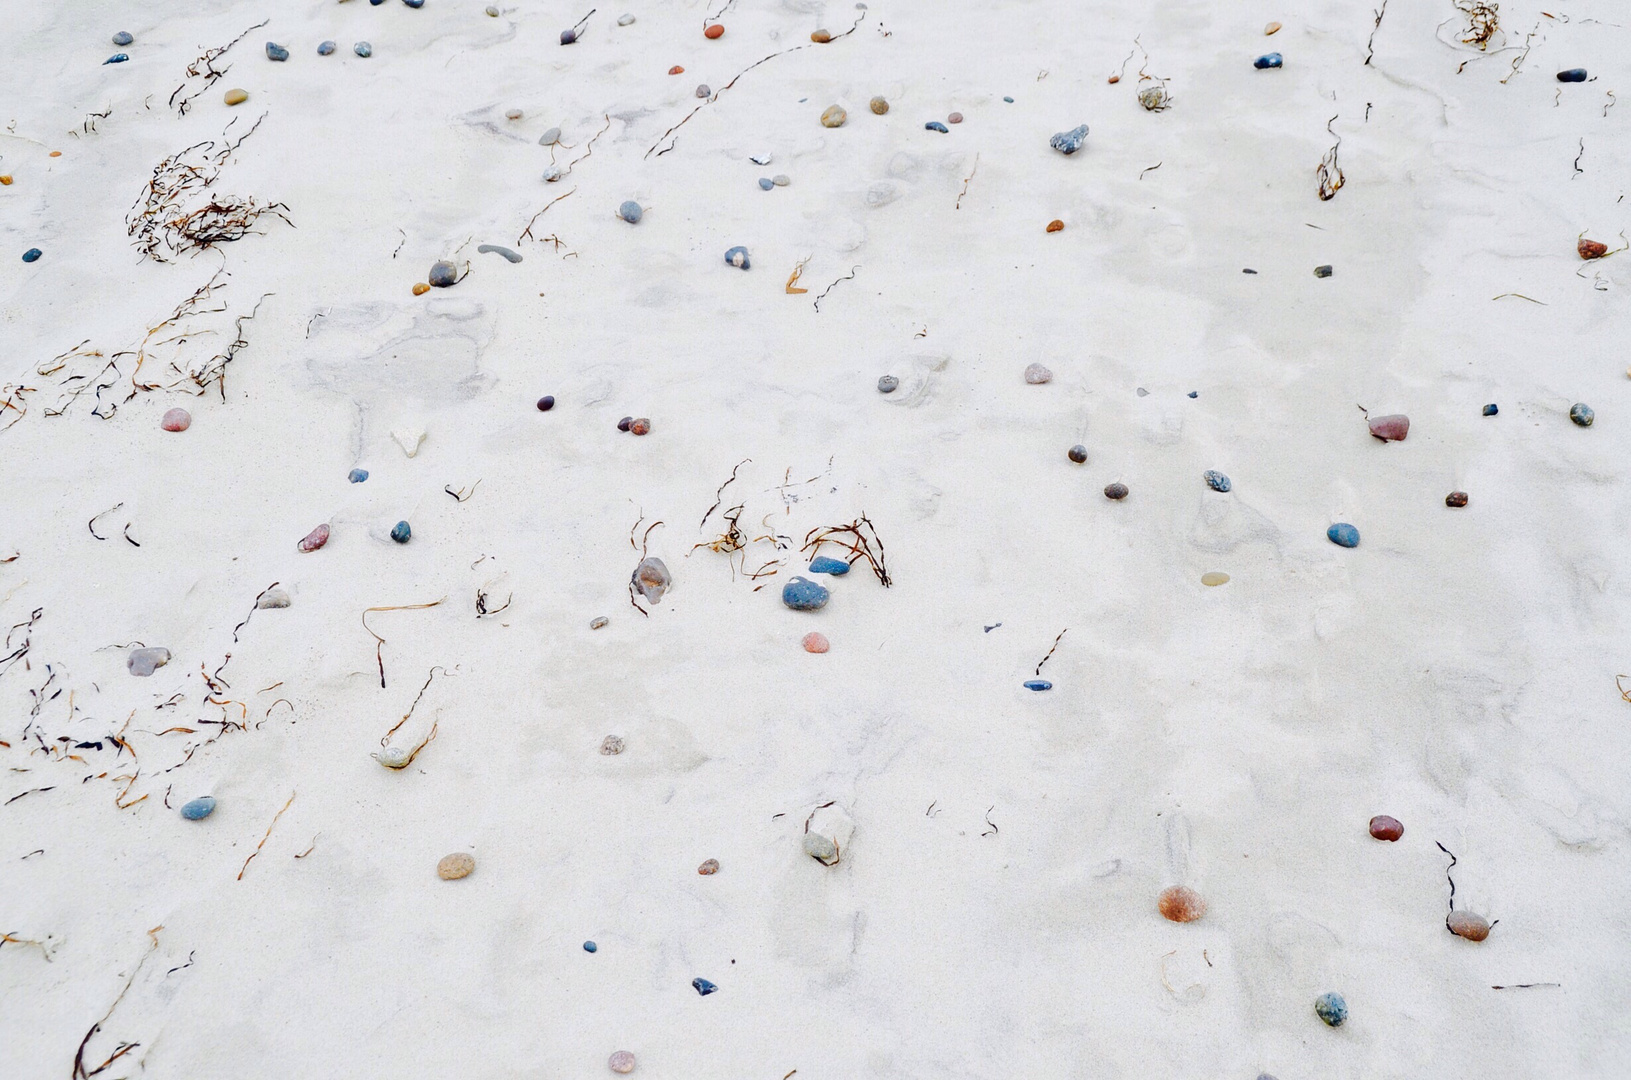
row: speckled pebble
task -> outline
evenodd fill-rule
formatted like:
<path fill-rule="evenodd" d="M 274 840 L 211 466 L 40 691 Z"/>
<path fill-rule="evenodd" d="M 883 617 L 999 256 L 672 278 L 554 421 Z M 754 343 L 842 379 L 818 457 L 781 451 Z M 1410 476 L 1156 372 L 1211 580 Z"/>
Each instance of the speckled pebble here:
<path fill-rule="evenodd" d="M 271 41 L 265 43 L 265 51 L 269 60 L 280 62 L 286 61 L 290 55 L 288 49 Z"/>
<path fill-rule="evenodd" d="M 1254 62 L 1254 67 L 1258 69 L 1277 69 L 1283 67 L 1283 56 L 1277 52 L 1275 52 L 1258 57 Z"/>
<path fill-rule="evenodd" d="M 727 250 L 725 254 L 725 262 L 744 271 L 750 268 L 749 250 L 742 246 L 736 246 Z"/>
<path fill-rule="evenodd" d="M 337 43 L 331 40 L 325 40 L 318 45 L 317 51 L 320 56 L 326 56 L 331 55 L 337 50 Z"/>
<path fill-rule="evenodd" d="M 1038 678 L 1025 681 L 1023 684 L 1024 688 L 1036 692 L 1050 691 L 1053 685 L 1050 681 Z"/>
<path fill-rule="evenodd" d="M 774 185 L 771 179 L 766 177 L 762 177 L 758 179 L 758 186 L 765 191 L 769 191 L 773 189 Z"/>
<path fill-rule="evenodd" d="M 651 421 L 646 418 L 636 418 L 631 421 L 628 429 L 631 434 L 638 436 L 643 436 L 648 434 L 651 429 Z"/>
<path fill-rule="evenodd" d="M 1339 522 L 1330 526 L 1327 531 L 1327 537 L 1334 544 L 1347 548 L 1357 547 L 1360 541 L 1359 533 L 1356 527 L 1348 523 Z"/>
<path fill-rule="evenodd" d="M 143 647 L 132 650 L 127 657 L 127 670 L 136 677 L 150 677 L 156 669 L 164 666 L 169 662 L 171 655 L 168 649 L 161 647 Z"/>
<path fill-rule="evenodd" d="M 299 550 L 303 552 L 313 552 L 323 547 L 329 540 L 331 533 L 330 525 L 325 523 L 316 527 L 299 542 Z"/>
<path fill-rule="evenodd" d="M 1228 476 L 1215 470 L 1208 470 L 1203 473 L 1203 479 L 1212 490 L 1222 493 L 1228 493 L 1232 487 L 1232 482 Z"/>
<path fill-rule="evenodd" d="M 1387 815 L 1377 815 L 1370 819 L 1368 828 L 1371 836 L 1377 840 L 1393 842 L 1401 838 L 1404 832 L 1404 826 L 1397 819 Z"/>
<path fill-rule="evenodd" d="M 698 868 L 697 873 L 703 876 L 709 876 L 717 874 L 720 868 L 718 860 L 710 858 L 701 863 Z"/>
<path fill-rule="evenodd" d="M 1401 414 L 1391 414 L 1368 418 L 1369 433 L 1380 441 L 1402 441 L 1407 438 L 1410 425 L 1409 417 Z"/>
<path fill-rule="evenodd" d="M 1104 490 L 1104 495 L 1108 498 L 1115 501 L 1119 501 L 1126 498 L 1130 492 L 1128 488 L 1124 483 L 1116 482 L 1106 486 Z"/>
<path fill-rule="evenodd" d="M 1463 491 L 1453 491 L 1446 496 L 1445 501 L 1446 505 L 1453 508 L 1459 508 L 1467 506 L 1469 501 L 1469 497 L 1467 493 Z"/>
<path fill-rule="evenodd" d="M 809 565 L 808 569 L 810 573 L 827 574 L 833 576 L 842 576 L 848 574 L 851 568 L 850 564 L 842 560 L 824 556 L 815 556 Z"/>
<path fill-rule="evenodd" d="M 194 821 L 201 820 L 209 816 L 215 810 L 217 802 L 214 797 L 206 795 L 190 800 L 181 807 L 180 812 L 185 819 Z"/>
<path fill-rule="evenodd" d="M 1489 935 L 1492 924 L 1479 915 L 1466 911 L 1451 911 L 1447 918 L 1447 928 L 1455 935 L 1474 942 L 1483 942 Z"/>
<path fill-rule="evenodd" d="M 365 41 L 358 41 L 353 48 L 354 52 L 358 57 L 365 58 L 371 57 L 372 53 L 371 44 Z"/>
<path fill-rule="evenodd" d="M 407 544 L 411 538 L 411 528 L 409 524 L 405 519 L 397 523 L 392 529 L 390 533 L 391 539 L 399 544 Z"/>
<path fill-rule="evenodd" d="M 365 482 L 369 477 L 369 471 L 359 468 L 354 468 L 349 472 L 348 477 L 349 482 L 353 484 Z"/>
<path fill-rule="evenodd" d="M 1576 403 L 1569 409 L 1569 418 L 1577 425 L 1583 427 L 1591 427 L 1594 421 L 1594 411 L 1588 406 L 1583 403 Z"/>
<path fill-rule="evenodd" d="M 631 224 L 638 224 L 643 216 L 643 208 L 635 201 L 629 200 L 624 202 L 619 206 L 618 215 L 621 219 Z"/>
<path fill-rule="evenodd" d="M 625 740 L 617 735 L 607 735 L 599 746 L 599 753 L 604 756 L 613 756 L 620 755 L 625 750 Z"/>
<path fill-rule="evenodd" d="M 880 96 L 872 98 L 869 103 L 869 107 L 872 112 L 877 115 L 883 115 L 888 113 L 890 107 L 888 101 Z"/>
<path fill-rule="evenodd" d="M 699 996 L 707 996 L 715 992 L 719 989 L 717 985 L 704 978 L 694 978 L 691 985 L 698 992 Z"/>
<path fill-rule="evenodd" d="M 437 876 L 443 880 L 458 880 L 468 876 L 475 869 L 475 861 L 471 855 L 462 851 L 444 856 L 437 864 Z"/>
<path fill-rule="evenodd" d="M 1201 578 L 1201 582 L 1204 586 L 1213 587 L 1220 586 L 1227 583 L 1231 577 L 1226 573 L 1215 571 L 1204 573 Z"/>
<path fill-rule="evenodd" d="M 938 121 L 931 121 L 924 124 L 925 129 L 942 133 L 949 133 L 949 128 L 944 124 Z"/>
<path fill-rule="evenodd" d="M 1079 444 L 1071 447 L 1066 453 L 1070 461 L 1079 464 L 1083 464 L 1087 462 L 1088 458 L 1088 452 L 1085 446 Z"/>
<path fill-rule="evenodd" d="M 627 1051 L 617 1051 L 608 1058 L 608 1066 L 614 1073 L 625 1074 L 632 1072 L 636 1065 L 635 1056 Z"/>
<path fill-rule="evenodd" d="M 651 605 L 659 604 L 672 585 L 672 577 L 663 560 L 655 556 L 647 556 L 636 567 L 631 577 L 631 584 Z"/>
<path fill-rule="evenodd" d="M 1340 1027 L 1348 1017 L 1348 1008 L 1344 999 L 1341 995 L 1333 992 L 1327 992 L 1317 998 L 1314 1007 L 1318 1017 L 1330 1027 Z"/>
<path fill-rule="evenodd" d="M 829 651 L 830 644 L 826 636 L 818 632 L 811 632 L 804 636 L 801 643 L 805 651 L 814 654 L 821 654 Z"/>
<path fill-rule="evenodd" d="M 1024 380 L 1027 384 L 1036 385 L 1046 384 L 1052 380 L 1053 374 L 1050 369 L 1039 363 L 1032 363 L 1025 368 L 1023 374 Z"/>
<path fill-rule="evenodd" d="M 186 431 L 190 426 L 192 418 L 189 412 L 185 409 L 177 407 L 166 411 L 161 421 L 162 430 L 173 432 L 179 432 Z"/>
<path fill-rule="evenodd" d="M 846 110 L 835 104 L 830 106 L 821 114 L 820 121 L 823 126 L 829 128 L 837 128 L 842 126 L 847 118 Z"/>
<path fill-rule="evenodd" d="M 116 45 L 121 46 L 127 46 L 133 43 L 134 40 L 133 35 L 126 31 L 121 31 L 114 34 L 111 41 Z"/>
<path fill-rule="evenodd" d="M 1161 891 L 1158 897 L 1158 909 L 1161 915 L 1170 921 L 1181 923 L 1196 921 L 1205 915 L 1207 906 L 1203 898 L 1192 889 L 1186 886 L 1171 886 Z"/>
<path fill-rule="evenodd" d="M 589 626 L 591 630 L 597 630 L 603 628 L 609 624 L 609 619 L 604 616 L 598 616 L 591 620 Z"/>
<path fill-rule="evenodd" d="M 1071 155 L 1081 149 L 1089 130 L 1085 123 L 1071 130 L 1054 134 L 1051 138 L 1049 146 L 1067 156 Z"/>
<path fill-rule="evenodd" d="M 796 576 L 785 584 L 782 593 L 782 600 L 788 608 L 800 611 L 811 611 L 818 610 L 827 605 L 830 595 L 826 587 L 800 576 Z"/>
<path fill-rule="evenodd" d="M 879 392 L 884 394 L 888 394 L 892 393 L 899 388 L 900 380 L 896 377 L 892 375 L 884 375 L 879 378 L 877 385 Z"/>

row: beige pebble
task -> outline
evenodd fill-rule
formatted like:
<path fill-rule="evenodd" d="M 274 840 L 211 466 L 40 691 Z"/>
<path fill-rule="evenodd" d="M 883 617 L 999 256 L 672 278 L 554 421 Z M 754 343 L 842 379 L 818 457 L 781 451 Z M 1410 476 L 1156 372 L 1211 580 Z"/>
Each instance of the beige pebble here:
<path fill-rule="evenodd" d="M 620 1074 L 627 1074 L 634 1070 L 636 1063 L 634 1055 L 627 1051 L 617 1051 L 611 1055 L 608 1061 L 609 1068 L 614 1072 Z"/>
<path fill-rule="evenodd" d="M 835 104 L 826 109 L 821 115 L 820 120 L 823 126 L 829 128 L 837 128 L 842 126 L 847 118 L 846 110 Z"/>
<path fill-rule="evenodd" d="M 1265 26 L 1264 30 L 1265 36 L 1271 36 L 1281 29 L 1281 23 L 1276 21 L 1271 21 Z"/>
<path fill-rule="evenodd" d="M 247 100 L 248 96 L 246 90 L 235 88 L 227 91 L 224 97 L 225 105 L 234 106 L 242 103 Z"/>
<path fill-rule="evenodd" d="M 622 753 L 625 748 L 625 741 L 617 735 L 607 735 L 600 745 L 599 752 L 606 756 L 614 756 Z"/>
<path fill-rule="evenodd" d="M 516 121 L 523 119 L 523 114 L 522 110 L 516 109 L 512 109 L 507 111 L 505 115 L 507 120 Z"/>
<path fill-rule="evenodd" d="M 1163 889 L 1158 898 L 1158 907 L 1161 915 L 1170 921 L 1184 923 L 1197 920 L 1204 916 L 1207 906 L 1203 899 L 1193 890 L 1184 886 L 1174 886 Z"/>
<path fill-rule="evenodd" d="M 437 874 L 443 880 L 457 880 L 465 877 L 472 873 L 475 867 L 475 861 L 470 854 L 462 852 L 448 854 L 437 863 Z"/>
<path fill-rule="evenodd" d="M 825 653 L 829 650 L 830 644 L 827 638 L 819 632 L 809 632 L 802 640 L 802 645 L 806 652 L 816 654 Z"/>
<path fill-rule="evenodd" d="M 1447 925 L 1451 932 L 1470 941 L 1481 942 L 1488 937 L 1492 924 L 1480 916 L 1466 911 L 1451 911 L 1448 917 Z"/>
<path fill-rule="evenodd" d="M 717 860 L 710 858 L 701 863 L 698 868 L 697 873 L 704 876 L 710 876 L 718 873 L 720 866 Z"/>
<path fill-rule="evenodd" d="M 1218 586 L 1226 583 L 1231 579 L 1227 573 L 1213 571 L 1203 574 L 1201 578 L 1202 584 L 1208 586 Z"/>
<path fill-rule="evenodd" d="M 869 106 L 872 112 L 878 115 L 883 115 L 888 113 L 890 106 L 886 99 L 878 95 L 870 100 Z"/>

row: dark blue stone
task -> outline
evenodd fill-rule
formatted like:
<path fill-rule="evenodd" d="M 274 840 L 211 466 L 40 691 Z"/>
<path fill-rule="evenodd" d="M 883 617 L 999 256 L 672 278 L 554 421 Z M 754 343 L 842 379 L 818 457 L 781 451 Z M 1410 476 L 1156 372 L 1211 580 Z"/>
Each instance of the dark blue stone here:
<path fill-rule="evenodd" d="M 43 254 L 41 250 L 37 248 L 30 248 L 23 254 L 22 258 L 25 263 L 31 263 L 37 261 Z"/>
<path fill-rule="evenodd" d="M 354 484 L 366 481 L 370 475 L 368 471 L 360 468 L 354 468 L 348 475 L 348 480 Z"/>
<path fill-rule="evenodd" d="M 265 45 L 266 54 L 269 60 L 280 62 L 287 60 L 290 55 L 288 49 L 274 42 L 269 41 Z"/>
<path fill-rule="evenodd" d="M 1498 414 L 1498 408 L 1497 404 L 1491 403 L 1484 406 L 1482 412 L 1483 416 L 1494 416 Z"/>
<path fill-rule="evenodd" d="M 725 261 L 729 264 L 745 271 L 750 268 L 749 254 L 746 248 L 742 246 L 736 246 L 727 250 L 725 254 Z"/>
<path fill-rule="evenodd" d="M 216 799 L 211 796 L 202 796 L 185 803 L 180 811 L 183 817 L 189 820 L 201 820 L 209 816 L 216 807 Z"/>
<path fill-rule="evenodd" d="M 701 996 L 706 996 L 718 990 L 717 986 L 709 981 L 700 977 L 693 980 L 692 985 Z"/>
<path fill-rule="evenodd" d="M 334 53 L 336 49 L 336 43 L 331 40 L 327 40 L 320 43 L 317 49 L 318 54 L 324 56 L 330 55 Z"/>
<path fill-rule="evenodd" d="M 404 520 L 398 522 L 393 528 L 390 533 L 391 539 L 400 544 L 405 544 L 411 539 L 411 528 L 408 522 Z"/>
<path fill-rule="evenodd" d="M 1198 391 L 1190 391 L 1187 396 L 1192 399 L 1198 398 Z"/>
<path fill-rule="evenodd" d="M 850 564 L 844 561 L 823 556 L 816 556 L 809 565 L 809 573 L 828 574 L 834 576 L 843 576 L 851 570 Z"/>
<path fill-rule="evenodd" d="M 1014 103 L 1014 99 L 1010 96 L 1006 96 L 1002 99 L 1007 103 Z"/>
<path fill-rule="evenodd" d="M 1347 523 L 1337 523 L 1330 526 L 1327 531 L 1328 539 L 1333 543 L 1346 548 L 1352 548 L 1357 547 L 1360 541 L 1359 533 L 1356 527 Z"/>
<path fill-rule="evenodd" d="M 1078 151 L 1083 144 L 1088 133 L 1088 126 L 1084 124 L 1070 131 L 1057 133 L 1050 138 L 1050 146 L 1068 156 Z"/>
<path fill-rule="evenodd" d="M 1586 69 L 1580 68 L 1559 71 L 1556 76 L 1557 81 L 1577 83 L 1586 81 L 1588 74 Z"/>
<path fill-rule="evenodd" d="M 1344 999 L 1341 995 L 1333 992 L 1326 992 L 1316 999 L 1315 1010 L 1321 1020 L 1331 1027 L 1340 1027 L 1348 1017 L 1348 1008 Z"/>
<path fill-rule="evenodd" d="M 1052 682 L 1041 679 L 1033 679 L 1027 681 L 1023 684 L 1025 688 L 1034 691 L 1045 691 L 1052 689 Z"/>
<path fill-rule="evenodd" d="M 758 184 L 762 190 L 769 191 L 775 186 L 772 180 L 768 178 L 761 177 L 758 181 Z"/>
<path fill-rule="evenodd" d="M 384 3 L 384 0 L 370 0 L 370 4 L 373 6 L 379 6 Z"/>
<path fill-rule="evenodd" d="M 133 43 L 134 40 L 133 35 L 126 31 L 121 31 L 112 36 L 112 41 L 115 45 L 122 46 L 127 46 Z"/>
<path fill-rule="evenodd" d="M 936 131 L 942 133 L 949 133 L 949 128 L 943 123 L 936 121 L 930 121 L 924 125 L 926 130 Z"/>
<path fill-rule="evenodd" d="M 1208 470 L 1203 473 L 1203 478 L 1210 488 L 1218 492 L 1225 493 L 1231 490 L 1232 484 L 1228 476 L 1214 470 Z"/>
<path fill-rule="evenodd" d="M 794 610 L 807 611 L 817 610 L 825 606 L 829 599 L 829 591 L 823 586 L 797 575 L 785 585 L 782 592 L 782 598 L 785 605 Z"/>
<path fill-rule="evenodd" d="M 424 7 L 425 0 L 403 0 L 406 6 L 414 9 L 418 9 Z"/>
<path fill-rule="evenodd" d="M 1583 427 L 1590 427 L 1594 421 L 1594 411 L 1588 406 L 1583 403 L 1576 403 L 1569 409 L 1569 418 L 1577 425 Z"/>
<path fill-rule="evenodd" d="M 372 49 L 370 43 L 363 41 L 359 41 L 354 46 L 354 53 L 361 58 L 369 58 L 372 54 Z"/>
<path fill-rule="evenodd" d="M 104 65 L 123 63 L 129 60 L 128 54 L 122 52 L 113 55 L 104 61 Z"/>
<path fill-rule="evenodd" d="M 1274 69 L 1281 68 L 1283 64 L 1283 57 L 1277 52 L 1275 52 L 1258 57 L 1254 62 L 1254 67 L 1258 69 Z"/>
<path fill-rule="evenodd" d="M 573 29 L 562 30 L 560 37 L 560 44 L 564 46 L 574 43 L 577 39 L 577 31 Z"/>
<path fill-rule="evenodd" d="M 583 944 L 583 949 L 587 952 L 592 953 L 596 952 L 598 947 L 594 941 L 585 941 Z"/>

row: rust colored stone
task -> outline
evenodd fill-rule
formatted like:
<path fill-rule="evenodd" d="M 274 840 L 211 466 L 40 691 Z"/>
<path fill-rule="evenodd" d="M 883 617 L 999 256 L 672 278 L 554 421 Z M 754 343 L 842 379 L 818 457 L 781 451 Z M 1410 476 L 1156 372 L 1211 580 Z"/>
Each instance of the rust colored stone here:
<path fill-rule="evenodd" d="M 1198 920 L 1206 913 L 1207 907 L 1205 901 L 1193 890 L 1185 886 L 1171 886 L 1161 892 L 1158 899 L 1158 907 L 1162 916 L 1170 921 L 1184 923 Z"/>

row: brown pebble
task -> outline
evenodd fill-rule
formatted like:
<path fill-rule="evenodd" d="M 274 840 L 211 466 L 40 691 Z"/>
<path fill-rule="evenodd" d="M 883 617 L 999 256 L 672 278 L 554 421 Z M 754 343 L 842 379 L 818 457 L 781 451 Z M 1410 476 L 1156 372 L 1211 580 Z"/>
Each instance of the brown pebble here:
<path fill-rule="evenodd" d="M 716 23 L 707 27 L 704 33 L 706 38 L 713 40 L 722 37 L 725 31 L 722 24 Z"/>
<path fill-rule="evenodd" d="M 1159 894 L 1158 905 L 1161 915 L 1170 921 L 1184 923 L 1200 919 L 1207 912 L 1206 903 L 1195 891 L 1185 886 L 1172 886 L 1165 889 Z"/>
<path fill-rule="evenodd" d="M 1608 251 L 1607 244 L 1581 238 L 1577 244 L 1577 252 L 1582 260 L 1590 260 L 1604 257 Z"/>
<path fill-rule="evenodd" d="M 1379 815 L 1370 819 L 1369 826 L 1370 835 L 1375 839 L 1392 842 L 1396 841 L 1402 837 L 1404 830 L 1402 823 L 1389 815 Z"/>
<path fill-rule="evenodd" d="M 1120 500 L 1126 498 L 1129 493 L 1127 486 L 1119 482 L 1115 482 L 1105 487 L 1104 492 L 1105 496 L 1112 500 Z"/>
<path fill-rule="evenodd" d="M 475 862 L 472 856 L 462 851 L 444 856 L 437 864 L 437 874 L 443 880 L 457 880 L 465 877 L 472 873 L 475 867 Z"/>
<path fill-rule="evenodd" d="M 323 547 L 329 540 L 331 533 L 330 525 L 326 523 L 318 526 L 299 542 L 299 550 L 303 552 L 313 552 Z"/>
<path fill-rule="evenodd" d="M 822 634 L 818 632 L 809 632 L 802 640 L 802 644 L 805 651 L 814 654 L 826 653 L 830 647 L 828 639 Z"/>
<path fill-rule="evenodd" d="M 829 43 L 832 39 L 831 33 L 824 29 L 819 29 L 811 33 L 810 40 L 816 43 Z"/>
<path fill-rule="evenodd" d="M 1062 231 L 1065 226 L 1061 219 L 1054 219 L 1047 224 L 1046 228 L 1046 232 L 1051 233 Z"/>
<path fill-rule="evenodd" d="M 649 419 L 645 418 L 638 418 L 631 421 L 629 426 L 629 430 L 633 435 L 642 436 L 648 434 L 651 429 L 651 423 Z"/>
<path fill-rule="evenodd" d="M 720 867 L 717 860 L 710 858 L 701 863 L 698 868 L 697 873 L 704 876 L 710 876 L 718 873 Z"/>
<path fill-rule="evenodd" d="M 235 88 L 227 91 L 224 96 L 224 103 L 230 106 L 235 106 L 244 102 L 249 98 L 246 90 Z"/>
<path fill-rule="evenodd" d="M 883 115 L 888 113 L 890 106 L 886 99 L 880 96 L 871 98 L 869 105 L 871 110 L 874 114 Z"/>
<path fill-rule="evenodd" d="M 668 74 L 672 76 L 675 75 L 683 74 L 685 69 L 682 66 L 676 65 L 669 69 Z"/>
<path fill-rule="evenodd" d="M 829 128 L 837 128 L 842 126 L 847 118 L 846 110 L 834 103 L 821 113 L 820 121 L 823 126 Z"/>
<path fill-rule="evenodd" d="M 179 432 L 187 430 L 191 422 L 191 416 L 187 410 L 180 408 L 172 408 L 164 414 L 161 423 L 163 430 L 173 432 Z"/>
<path fill-rule="evenodd" d="M 1479 915 L 1465 911 L 1451 911 L 1447 919 L 1447 926 L 1451 932 L 1470 941 L 1481 942 L 1488 937 L 1492 924 Z"/>
<path fill-rule="evenodd" d="M 13 183 L 13 177 L 9 174 L 0 174 L 0 185 L 9 186 Z"/>
<path fill-rule="evenodd" d="M 959 112 L 952 112 L 947 119 L 948 124 L 959 124 L 963 122 L 963 115 Z"/>
<path fill-rule="evenodd" d="M 1111 84 L 1115 84 L 1119 82 L 1121 78 L 1121 74 L 1112 74 L 1107 81 Z"/>
<path fill-rule="evenodd" d="M 1266 36 L 1271 36 L 1281 29 L 1281 23 L 1277 21 L 1272 21 L 1265 25 L 1264 32 Z"/>
<path fill-rule="evenodd" d="M 1464 507 L 1468 505 L 1469 495 L 1463 491 L 1453 491 L 1446 496 L 1445 502 L 1448 507 Z"/>
<path fill-rule="evenodd" d="M 415 296 L 422 295 L 430 290 L 430 286 L 426 283 L 415 283 L 411 290 Z"/>

